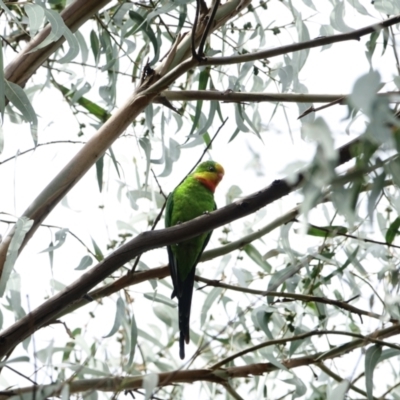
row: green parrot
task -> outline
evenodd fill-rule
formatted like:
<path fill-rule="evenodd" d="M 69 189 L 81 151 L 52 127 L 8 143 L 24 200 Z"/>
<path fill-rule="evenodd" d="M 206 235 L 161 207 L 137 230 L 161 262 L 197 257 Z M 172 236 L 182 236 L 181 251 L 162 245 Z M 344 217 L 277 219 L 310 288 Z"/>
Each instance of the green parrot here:
<path fill-rule="evenodd" d="M 221 165 L 213 161 L 207 161 L 200 164 L 192 174 L 188 175 L 184 181 L 169 195 L 166 207 L 165 226 L 170 227 L 188 221 L 208 212 L 216 210 L 216 206 L 213 195 L 216 187 L 224 176 L 224 170 Z M 174 289 L 170 298 L 178 297 L 180 345 L 180 358 L 185 359 L 185 341 L 187 345 L 190 339 L 189 328 L 190 313 L 194 282 L 195 269 L 200 257 L 208 242 L 212 232 L 208 232 L 180 243 L 168 246 L 169 267 Z"/>

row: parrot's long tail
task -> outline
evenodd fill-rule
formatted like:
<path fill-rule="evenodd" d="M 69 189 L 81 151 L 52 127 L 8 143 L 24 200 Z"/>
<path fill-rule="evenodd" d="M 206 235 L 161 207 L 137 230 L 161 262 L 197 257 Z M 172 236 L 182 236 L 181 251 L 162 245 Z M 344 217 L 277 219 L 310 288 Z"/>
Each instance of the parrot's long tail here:
<path fill-rule="evenodd" d="M 190 315 L 192 298 L 195 272 L 195 268 L 194 267 L 182 285 L 182 293 L 180 297 L 178 297 L 179 319 L 180 341 L 179 339 L 180 349 L 180 358 L 184 360 L 185 354 L 185 341 L 187 345 L 190 340 Z"/>

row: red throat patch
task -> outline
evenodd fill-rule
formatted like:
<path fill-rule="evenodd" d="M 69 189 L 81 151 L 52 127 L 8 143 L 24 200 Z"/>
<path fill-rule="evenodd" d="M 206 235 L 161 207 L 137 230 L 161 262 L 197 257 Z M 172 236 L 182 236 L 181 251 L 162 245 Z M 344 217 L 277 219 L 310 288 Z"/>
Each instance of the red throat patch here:
<path fill-rule="evenodd" d="M 213 193 L 215 192 L 215 189 L 218 184 L 219 183 L 209 179 L 205 178 L 207 177 L 200 176 L 200 174 L 196 174 L 195 176 L 195 180 L 196 179 L 206 187 Z"/>
<path fill-rule="evenodd" d="M 213 172 L 203 172 L 194 174 L 194 178 L 204 185 L 207 188 L 213 193 L 214 193 L 217 186 L 222 179 L 224 174 L 222 171 L 217 173 Z"/>

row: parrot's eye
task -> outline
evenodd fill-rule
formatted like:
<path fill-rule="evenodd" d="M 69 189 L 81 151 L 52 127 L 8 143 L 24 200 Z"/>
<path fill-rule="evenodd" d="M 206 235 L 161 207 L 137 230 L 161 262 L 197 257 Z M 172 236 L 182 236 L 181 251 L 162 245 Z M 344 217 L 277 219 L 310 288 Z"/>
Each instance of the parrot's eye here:
<path fill-rule="evenodd" d="M 210 166 L 209 165 L 208 169 L 210 172 L 214 172 L 215 171 L 214 167 Z"/>

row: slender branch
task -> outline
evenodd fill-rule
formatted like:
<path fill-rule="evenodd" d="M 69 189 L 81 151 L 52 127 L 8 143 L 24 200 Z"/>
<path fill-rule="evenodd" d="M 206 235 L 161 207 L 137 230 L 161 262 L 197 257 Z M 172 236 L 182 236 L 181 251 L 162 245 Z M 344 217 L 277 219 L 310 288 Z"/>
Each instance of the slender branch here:
<path fill-rule="evenodd" d="M 258 376 L 275 371 L 279 368 L 271 363 L 258 363 L 235 367 L 211 369 L 178 370 L 160 373 L 158 375 L 158 386 L 161 387 L 168 385 L 179 383 L 193 383 L 199 381 L 212 382 L 225 385 L 229 379 L 240 378 L 249 378 L 250 375 L 254 376 Z M 365 336 L 359 335 L 363 338 L 356 339 L 335 347 L 334 352 L 324 353 L 317 353 L 295 358 L 293 357 L 280 362 L 288 369 L 291 369 L 316 364 L 329 359 L 340 357 L 347 353 L 365 345 L 366 342 L 374 342 L 374 338 L 378 338 L 382 339 L 399 334 L 400 329 L 399 325 L 395 325 L 375 332 L 371 335 Z M 69 381 L 69 393 L 78 393 L 93 390 L 109 392 L 115 392 L 142 388 L 146 375 L 134 376 L 122 377 L 116 376 L 92 379 Z M 0 391 L 0 400 L 6 400 L 12 396 L 32 393 L 36 388 L 32 386 L 19 389 Z M 40 386 L 40 390 L 49 393 L 53 396 L 59 395 L 64 385 L 61 381 L 53 384 Z M 332 335 L 336 331 L 328 331 Z M 290 341 L 291 338 L 287 338 L 286 342 Z"/>
<path fill-rule="evenodd" d="M 310 107 L 297 117 L 300 119 L 311 113 L 315 112 L 328 108 L 337 104 L 343 104 L 344 97 L 340 98 L 337 99 L 322 106 L 316 108 L 313 106 Z"/>
<path fill-rule="evenodd" d="M 398 346 L 389 342 L 384 342 L 380 340 L 376 339 L 376 332 L 366 336 L 346 331 L 320 330 L 313 331 L 289 337 L 278 339 L 269 340 L 243 350 L 232 355 L 222 360 L 210 367 L 211 370 L 215 370 L 219 369 L 224 365 L 232 361 L 237 358 L 260 349 L 274 345 L 281 345 L 289 343 L 294 341 L 301 340 L 314 336 L 329 335 L 333 335 L 348 336 L 360 339 L 363 341 L 378 343 L 382 345 L 400 350 L 400 346 Z M 400 331 L 400 326 L 395 325 L 399 331 Z M 321 359 L 322 355 L 317 357 Z"/>
<path fill-rule="evenodd" d="M 247 62 L 270 58 L 280 55 L 287 54 L 293 52 L 322 46 L 335 43 L 352 40 L 359 40 L 361 37 L 383 29 L 390 26 L 400 23 L 400 15 L 396 16 L 372 25 L 347 33 L 318 38 L 308 41 L 282 46 L 277 48 L 239 55 L 223 57 L 211 57 L 204 60 L 201 60 L 200 65 L 227 65 Z"/>
<path fill-rule="evenodd" d="M 383 393 L 378 399 L 379 400 L 385 400 L 386 397 L 391 391 L 400 386 L 400 382 L 396 383 L 396 384 L 392 386 Z"/>
<path fill-rule="evenodd" d="M 317 366 L 324 372 L 329 376 L 330 376 L 338 382 L 342 382 L 344 379 L 335 373 L 321 362 L 322 363 L 316 363 Z M 367 393 L 364 391 L 360 389 L 350 382 L 349 383 L 349 388 L 354 391 L 361 394 L 366 397 L 367 397 Z M 375 400 L 378 400 L 375 396 L 371 397 Z"/>
<path fill-rule="evenodd" d="M 363 315 L 380 320 L 382 320 L 383 316 L 375 313 L 363 310 L 349 304 L 348 302 L 336 300 L 318 296 L 272 291 L 265 291 L 241 287 L 224 283 L 216 280 L 212 280 L 202 277 L 196 275 L 195 279 L 199 282 L 205 283 L 209 286 L 215 287 L 219 287 L 235 291 L 267 297 L 271 297 L 282 298 L 282 302 L 287 301 L 286 299 L 296 300 L 308 303 L 313 302 L 332 305 L 355 314 Z M 399 319 L 391 318 L 388 320 L 393 323 L 398 323 Z"/>
<path fill-rule="evenodd" d="M 205 43 L 209 34 L 211 27 L 214 22 L 215 17 L 220 3 L 220 0 L 213 0 L 214 2 L 211 12 L 210 16 L 208 17 L 208 21 L 205 29 L 201 38 L 198 51 L 198 57 L 200 60 L 203 59 L 204 55 L 204 49 Z"/>
<path fill-rule="evenodd" d="M 399 56 L 397 50 L 396 38 L 394 32 L 393 33 L 393 28 L 392 26 L 389 28 L 390 32 L 390 38 L 391 36 L 393 50 L 394 56 L 396 60 L 396 65 L 398 73 L 399 76 L 400 74 L 400 61 Z"/>
<path fill-rule="evenodd" d="M 238 400 L 244 400 L 244 398 L 239 395 L 234 389 L 231 385 L 230 383 L 222 383 L 221 385 L 226 389 L 227 393 L 229 393 L 233 399 Z"/>
<path fill-rule="evenodd" d="M 196 7 L 195 18 L 192 29 L 191 40 L 191 47 L 192 57 L 195 59 L 197 57 L 196 48 L 196 31 L 197 31 L 201 5 L 200 4 L 200 0 L 196 0 Z"/>
<path fill-rule="evenodd" d="M 229 102 L 235 103 L 250 102 L 284 102 L 307 103 L 334 103 L 345 104 L 345 99 L 350 95 L 346 94 L 307 94 L 285 93 L 262 93 L 240 92 L 208 90 L 187 90 L 183 91 L 165 90 L 159 95 L 171 101 L 187 101 L 210 100 L 214 100 L 228 103 Z M 389 102 L 397 103 L 400 102 L 400 92 L 387 92 L 383 93 L 378 93 L 377 96 L 388 98 Z M 332 105 L 331 104 L 322 106 L 325 108 Z M 319 108 L 314 110 L 315 111 L 319 110 Z"/>
<path fill-rule="evenodd" d="M 82 239 L 70 230 L 68 228 L 68 234 L 69 234 L 77 240 L 86 250 L 89 253 L 95 258 L 96 258 L 96 254 L 84 243 Z M 60 230 L 65 228 L 56 225 L 44 224 L 41 225 L 42 228 L 51 228 L 58 229 Z M 2 222 L 8 224 L 15 224 L 15 221 L 9 221 L 1 219 L 0 218 L 0 222 Z M 11 215 L 6 213 L 0 212 L 0 214 L 2 214 Z M 13 216 L 15 220 L 15 218 L 13 215 L 12 218 Z"/>
<path fill-rule="evenodd" d="M 354 239 L 359 241 L 363 241 L 363 242 L 376 244 L 389 247 L 400 249 L 400 246 L 390 243 L 366 238 L 360 237 L 350 234 L 344 233 L 337 231 L 338 232 L 334 232 L 335 236 L 339 236 Z M 309 227 L 312 227 L 317 229 L 323 232 L 327 232 L 326 233 L 328 237 L 330 233 L 331 235 L 333 231 L 326 228 L 311 224 L 308 224 Z M 295 222 L 301 222 L 296 219 Z"/>
<path fill-rule="evenodd" d="M 199 159 L 192 168 L 186 176 L 181 182 L 181 183 L 185 180 L 188 175 L 192 173 L 197 166 L 198 165 L 199 165 L 202 160 L 204 156 L 211 147 L 214 141 L 226 123 L 229 118 L 228 116 L 227 118 L 225 118 L 214 135 L 210 141 L 206 146 L 201 155 Z"/>
<path fill-rule="evenodd" d="M 22 155 L 26 154 L 35 150 L 39 147 L 44 146 L 55 144 L 84 144 L 87 142 L 80 141 L 64 140 L 60 140 L 58 141 L 54 141 L 42 143 L 37 144 L 36 147 L 31 148 L 17 153 L 17 154 L 6 159 L 2 161 L 0 161 L 0 165 L 10 161 Z"/>

